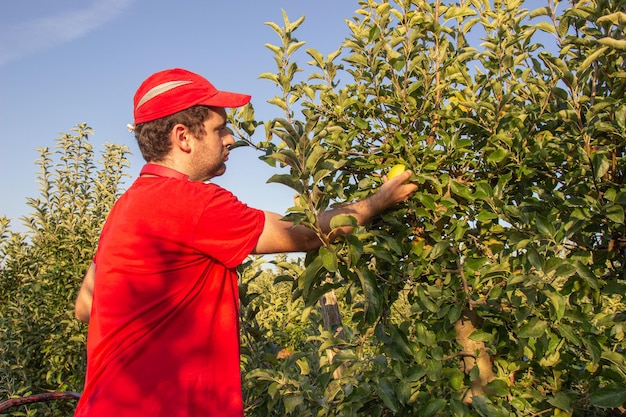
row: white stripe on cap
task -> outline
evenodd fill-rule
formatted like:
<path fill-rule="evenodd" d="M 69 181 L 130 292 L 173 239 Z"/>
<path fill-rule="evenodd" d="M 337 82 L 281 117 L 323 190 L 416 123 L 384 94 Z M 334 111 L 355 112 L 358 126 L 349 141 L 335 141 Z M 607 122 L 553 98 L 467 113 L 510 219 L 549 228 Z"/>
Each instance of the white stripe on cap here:
<path fill-rule="evenodd" d="M 170 81 L 156 86 L 149 90 L 139 101 L 137 105 L 137 109 L 147 102 L 149 100 L 157 96 L 173 89 L 180 86 L 192 83 L 192 81 Z"/>

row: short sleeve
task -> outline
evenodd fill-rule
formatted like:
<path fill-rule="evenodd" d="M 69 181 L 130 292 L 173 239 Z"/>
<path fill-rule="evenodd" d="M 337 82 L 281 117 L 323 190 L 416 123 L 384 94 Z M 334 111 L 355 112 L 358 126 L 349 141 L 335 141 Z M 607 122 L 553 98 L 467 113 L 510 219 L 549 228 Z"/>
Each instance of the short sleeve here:
<path fill-rule="evenodd" d="M 214 184 L 215 190 L 198 219 L 193 238 L 195 247 L 229 268 L 237 267 L 253 250 L 263 229 L 265 219 L 264 212 L 250 207 L 240 201 L 230 192 Z"/>

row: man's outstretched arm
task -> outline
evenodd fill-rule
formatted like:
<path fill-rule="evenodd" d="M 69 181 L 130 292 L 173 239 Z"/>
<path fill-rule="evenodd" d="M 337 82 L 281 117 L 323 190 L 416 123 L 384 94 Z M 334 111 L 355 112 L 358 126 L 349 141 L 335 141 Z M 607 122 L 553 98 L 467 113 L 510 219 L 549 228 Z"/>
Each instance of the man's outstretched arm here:
<path fill-rule="evenodd" d="M 328 238 L 332 241 L 339 235 L 349 233 L 353 228 L 349 226 L 343 227 L 331 231 L 330 225 L 332 218 L 338 215 L 346 215 L 354 217 L 358 225 L 367 225 L 376 217 L 394 205 L 407 200 L 417 189 L 417 185 L 410 183 L 405 183 L 411 175 L 411 171 L 407 171 L 394 178 L 385 182 L 376 193 L 365 199 L 321 213 L 318 219 L 323 233 L 329 234 Z M 281 220 L 282 216 L 274 213 L 266 212 L 265 225 L 253 253 L 258 254 L 265 254 L 289 252 L 306 252 L 320 247 L 323 243 L 314 231 L 304 226 L 295 226 L 290 222 Z"/>

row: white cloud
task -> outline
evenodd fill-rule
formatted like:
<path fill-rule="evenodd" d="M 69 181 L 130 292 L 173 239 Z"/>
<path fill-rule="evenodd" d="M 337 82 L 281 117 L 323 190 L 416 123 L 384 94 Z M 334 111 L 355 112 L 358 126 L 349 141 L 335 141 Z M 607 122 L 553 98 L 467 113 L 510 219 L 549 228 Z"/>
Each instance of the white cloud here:
<path fill-rule="evenodd" d="M 0 66 L 38 52 L 46 50 L 79 38 L 100 27 L 122 14 L 135 0 L 96 0 L 86 9 L 67 12 L 63 14 L 42 17 L 34 20 L 14 23 L 9 25 L 3 25 L 0 29 Z"/>

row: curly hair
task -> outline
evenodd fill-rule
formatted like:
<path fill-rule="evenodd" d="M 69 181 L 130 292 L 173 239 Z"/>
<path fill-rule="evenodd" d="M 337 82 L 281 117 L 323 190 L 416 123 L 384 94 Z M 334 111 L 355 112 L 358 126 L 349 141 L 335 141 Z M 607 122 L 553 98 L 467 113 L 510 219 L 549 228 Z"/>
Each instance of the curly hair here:
<path fill-rule="evenodd" d="M 206 106 L 197 105 L 171 115 L 151 121 L 139 124 L 135 128 L 135 137 L 142 155 L 146 162 L 157 162 L 163 160 L 171 148 L 170 133 L 173 127 L 177 124 L 181 124 L 187 127 L 194 136 L 199 137 L 205 135 L 204 122 L 211 116 L 211 109 Z"/>

